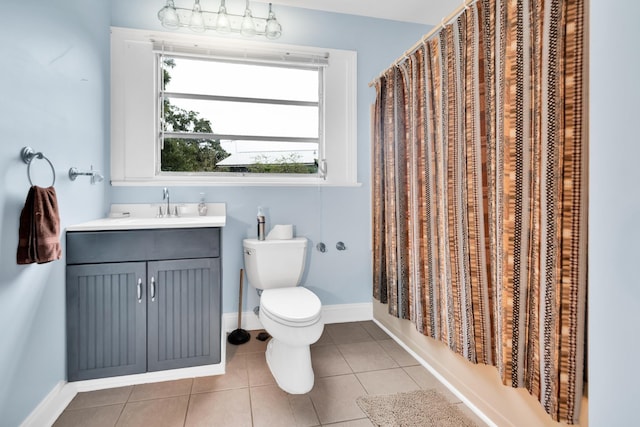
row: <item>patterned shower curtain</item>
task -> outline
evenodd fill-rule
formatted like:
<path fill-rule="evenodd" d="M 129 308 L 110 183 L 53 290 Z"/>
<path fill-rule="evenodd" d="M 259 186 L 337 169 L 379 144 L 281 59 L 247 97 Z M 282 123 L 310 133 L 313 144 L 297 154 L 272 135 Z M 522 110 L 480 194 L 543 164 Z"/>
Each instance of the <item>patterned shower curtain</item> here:
<path fill-rule="evenodd" d="M 583 112 L 583 0 L 479 0 L 374 81 L 377 93 L 373 125 L 373 199 L 374 297 L 388 306 L 391 315 L 413 321 L 420 332 L 444 343 L 471 362 L 496 365 L 505 384 L 528 389 L 555 420 L 576 424 L 583 388 L 586 282 L 587 206 L 586 141 Z"/>

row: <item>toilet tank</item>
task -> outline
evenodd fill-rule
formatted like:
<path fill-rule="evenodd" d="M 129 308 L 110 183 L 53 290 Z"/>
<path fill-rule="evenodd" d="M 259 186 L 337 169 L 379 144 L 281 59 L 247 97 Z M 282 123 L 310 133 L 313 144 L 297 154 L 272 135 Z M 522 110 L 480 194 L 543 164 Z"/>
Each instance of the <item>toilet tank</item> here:
<path fill-rule="evenodd" d="M 295 287 L 300 283 L 304 269 L 307 243 L 307 239 L 303 237 L 285 240 L 271 240 L 243 239 L 245 273 L 249 282 L 255 289 L 265 289 L 289 287 Z"/>

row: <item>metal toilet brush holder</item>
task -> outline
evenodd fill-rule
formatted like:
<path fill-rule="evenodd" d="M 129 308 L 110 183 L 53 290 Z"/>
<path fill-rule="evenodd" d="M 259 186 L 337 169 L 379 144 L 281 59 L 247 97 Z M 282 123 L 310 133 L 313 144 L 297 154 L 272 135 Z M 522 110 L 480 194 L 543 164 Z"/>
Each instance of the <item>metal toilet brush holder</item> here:
<path fill-rule="evenodd" d="M 237 345 L 243 344 L 249 341 L 251 337 L 249 332 L 241 328 L 242 312 L 243 285 L 243 280 L 244 270 L 240 268 L 239 298 L 238 311 L 238 323 L 237 328 L 228 335 L 227 340 L 230 344 Z"/>

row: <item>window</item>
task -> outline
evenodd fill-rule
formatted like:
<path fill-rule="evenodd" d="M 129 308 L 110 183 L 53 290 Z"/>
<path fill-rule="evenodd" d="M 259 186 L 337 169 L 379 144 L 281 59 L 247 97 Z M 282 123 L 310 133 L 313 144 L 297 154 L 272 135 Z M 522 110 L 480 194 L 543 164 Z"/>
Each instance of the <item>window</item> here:
<path fill-rule="evenodd" d="M 322 65 L 299 66 L 266 64 L 249 61 L 230 61 L 184 56 L 169 55 L 159 52 L 156 61 L 160 70 L 158 97 L 160 103 L 158 119 L 161 173 L 200 172 L 243 173 L 317 174 L 319 162 L 323 157 L 319 125 L 322 121 Z"/>
<path fill-rule="evenodd" d="M 112 83 L 111 176 L 113 185 L 356 185 L 356 147 L 355 52 L 291 46 L 170 33 L 150 33 L 146 31 L 112 28 Z"/>

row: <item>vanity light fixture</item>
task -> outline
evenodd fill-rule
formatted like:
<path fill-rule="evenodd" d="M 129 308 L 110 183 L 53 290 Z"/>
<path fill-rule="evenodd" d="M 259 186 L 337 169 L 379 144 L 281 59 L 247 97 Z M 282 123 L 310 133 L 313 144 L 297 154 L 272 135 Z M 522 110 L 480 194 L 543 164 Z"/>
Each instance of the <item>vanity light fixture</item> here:
<path fill-rule="evenodd" d="M 269 39 L 278 39 L 282 33 L 282 26 L 277 20 L 270 2 L 267 18 L 254 17 L 250 7 L 250 1 L 246 0 L 245 9 L 242 15 L 232 14 L 227 11 L 225 0 L 221 0 L 217 12 L 203 10 L 200 4 L 200 0 L 196 0 L 191 9 L 176 7 L 173 0 L 166 0 L 165 6 L 159 11 L 157 15 L 163 27 L 171 30 L 175 30 L 181 27 L 186 27 L 195 32 L 203 32 L 207 30 L 214 30 L 222 34 L 234 32 L 246 37 L 251 37 L 255 35 L 263 35 Z"/>

